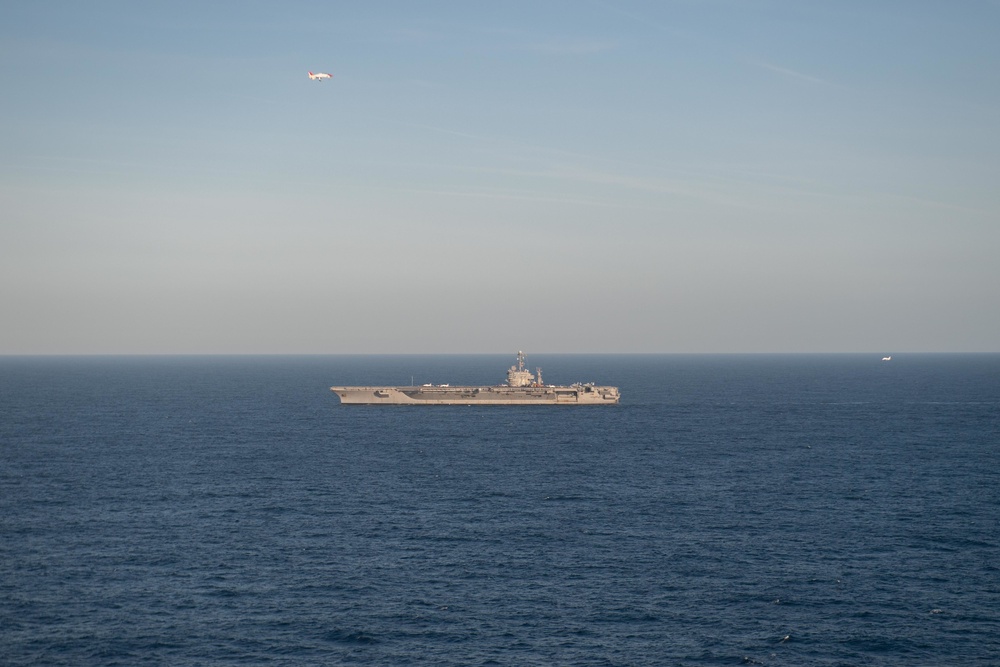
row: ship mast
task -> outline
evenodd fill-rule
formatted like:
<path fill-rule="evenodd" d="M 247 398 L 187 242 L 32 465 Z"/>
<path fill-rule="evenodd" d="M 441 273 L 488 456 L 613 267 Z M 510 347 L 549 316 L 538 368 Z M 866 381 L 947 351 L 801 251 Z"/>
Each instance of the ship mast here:
<path fill-rule="evenodd" d="M 536 382 L 534 377 L 530 372 L 525 370 L 524 365 L 526 357 L 522 350 L 517 353 L 517 364 L 509 368 L 507 375 L 507 385 L 511 387 L 521 387 L 534 386 Z"/>

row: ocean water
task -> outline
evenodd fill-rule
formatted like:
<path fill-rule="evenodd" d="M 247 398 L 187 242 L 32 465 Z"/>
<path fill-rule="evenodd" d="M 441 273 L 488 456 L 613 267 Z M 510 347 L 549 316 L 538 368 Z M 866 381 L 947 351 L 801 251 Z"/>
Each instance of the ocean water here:
<path fill-rule="evenodd" d="M 342 407 L 328 388 L 332 384 L 498 383 L 512 360 L 504 356 L 421 356 L 0 358 L 0 665 L 1000 665 L 1000 355 L 898 355 L 888 364 L 871 355 L 789 356 L 532 356 L 549 383 L 593 381 L 621 386 L 622 404 L 597 407 Z"/>

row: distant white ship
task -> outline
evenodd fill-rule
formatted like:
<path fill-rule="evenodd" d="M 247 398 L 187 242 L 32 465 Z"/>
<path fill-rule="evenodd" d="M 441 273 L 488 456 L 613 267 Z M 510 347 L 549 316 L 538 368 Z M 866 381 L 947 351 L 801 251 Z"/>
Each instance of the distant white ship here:
<path fill-rule="evenodd" d="M 882 361 L 891 361 L 892 357 L 890 356 L 886 356 L 882 358 Z"/>

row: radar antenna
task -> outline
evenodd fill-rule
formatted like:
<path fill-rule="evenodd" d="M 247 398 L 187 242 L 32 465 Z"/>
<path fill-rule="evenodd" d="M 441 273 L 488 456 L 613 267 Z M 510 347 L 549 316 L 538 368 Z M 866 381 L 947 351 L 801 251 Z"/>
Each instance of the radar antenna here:
<path fill-rule="evenodd" d="M 517 364 L 510 367 L 507 374 L 507 385 L 513 387 L 520 387 L 533 386 L 535 382 L 535 378 L 530 372 L 525 370 L 524 365 L 526 357 L 522 350 L 517 353 Z"/>

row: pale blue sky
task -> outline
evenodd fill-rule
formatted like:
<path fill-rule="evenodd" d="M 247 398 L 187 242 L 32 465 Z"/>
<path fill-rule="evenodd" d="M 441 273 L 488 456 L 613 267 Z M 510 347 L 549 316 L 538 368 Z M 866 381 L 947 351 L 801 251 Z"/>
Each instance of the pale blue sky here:
<path fill-rule="evenodd" d="M 0 354 L 43 353 L 695 352 L 841 352 L 1000 351 L 1000 2 L 821 2 L 749 0 L 458 2 L 93 2 L 5 2 L 0 12 Z M 310 82 L 307 70 L 333 72 L 333 81 Z"/>

